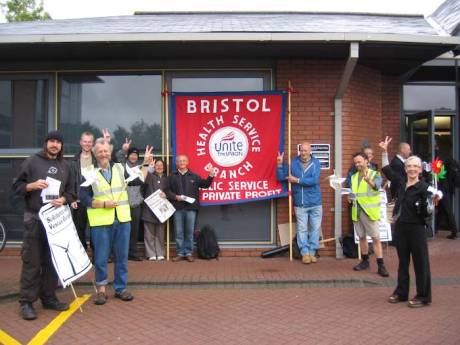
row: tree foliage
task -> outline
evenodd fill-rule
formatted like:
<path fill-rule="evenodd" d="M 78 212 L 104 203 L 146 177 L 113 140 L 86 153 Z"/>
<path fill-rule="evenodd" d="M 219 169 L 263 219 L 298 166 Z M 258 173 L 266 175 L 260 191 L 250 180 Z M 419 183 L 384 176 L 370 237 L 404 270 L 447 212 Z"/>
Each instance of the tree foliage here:
<path fill-rule="evenodd" d="M 9 0 L 0 3 L 2 9 L 8 22 L 15 22 L 30 21 L 51 19 L 49 13 L 44 10 L 43 1 L 42 1 L 37 5 L 35 0 Z"/>

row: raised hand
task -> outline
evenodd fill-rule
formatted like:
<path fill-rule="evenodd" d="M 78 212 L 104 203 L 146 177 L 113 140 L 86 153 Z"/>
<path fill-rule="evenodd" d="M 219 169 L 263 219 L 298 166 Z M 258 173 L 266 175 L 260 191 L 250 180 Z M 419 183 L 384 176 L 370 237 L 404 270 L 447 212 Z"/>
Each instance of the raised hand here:
<path fill-rule="evenodd" d="M 110 143 L 111 140 L 111 136 L 109 131 L 108 128 L 103 128 L 102 131 L 103 136 L 104 140 L 108 143 Z"/>
<path fill-rule="evenodd" d="M 392 138 L 388 136 L 386 136 L 384 141 L 380 142 L 379 145 L 385 153 L 386 152 L 388 151 L 388 146 L 392 140 Z"/>
<path fill-rule="evenodd" d="M 284 152 L 280 153 L 281 152 L 278 152 L 277 157 L 277 163 L 278 165 L 282 165 L 283 164 Z"/>
<path fill-rule="evenodd" d="M 129 149 L 132 143 L 132 140 L 127 138 L 125 138 L 125 142 L 122 146 L 122 150 L 125 152 L 127 152 Z"/>
<path fill-rule="evenodd" d="M 152 146 L 147 145 L 145 149 L 144 156 L 144 160 L 143 164 L 149 164 L 153 159 L 153 151 L 154 147 Z"/>

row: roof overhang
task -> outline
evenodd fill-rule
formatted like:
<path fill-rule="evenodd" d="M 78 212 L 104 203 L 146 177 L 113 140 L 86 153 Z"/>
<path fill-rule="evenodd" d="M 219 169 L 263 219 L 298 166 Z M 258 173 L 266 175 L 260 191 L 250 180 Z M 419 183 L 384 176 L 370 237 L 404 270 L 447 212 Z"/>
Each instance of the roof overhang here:
<path fill-rule="evenodd" d="M 200 58 L 204 59 L 275 58 L 348 59 L 350 42 L 358 42 L 360 46 L 360 64 L 379 69 L 386 74 L 400 75 L 419 65 L 455 48 L 460 45 L 460 37 L 411 35 L 347 33 L 282 33 L 235 32 L 231 33 L 141 33 L 54 35 L 10 35 L 0 36 L 0 42 L 2 69 L 20 68 L 21 64 L 29 62 L 52 62 L 53 66 L 58 67 L 66 61 L 117 60 L 155 60 Z"/>

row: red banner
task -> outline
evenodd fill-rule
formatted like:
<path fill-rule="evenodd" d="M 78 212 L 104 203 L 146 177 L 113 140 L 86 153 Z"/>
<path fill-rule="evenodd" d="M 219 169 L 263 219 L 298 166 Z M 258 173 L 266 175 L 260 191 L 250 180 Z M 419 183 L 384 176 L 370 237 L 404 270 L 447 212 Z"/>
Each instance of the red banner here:
<path fill-rule="evenodd" d="M 172 93 L 172 115 L 173 155 L 184 154 L 189 157 L 189 169 L 203 177 L 207 176 L 212 165 L 217 171 L 211 188 L 200 190 L 200 202 L 204 205 L 214 205 L 243 202 L 280 197 L 286 195 L 281 183 L 276 180 L 276 156 L 278 151 L 283 151 L 284 115 L 286 97 L 284 92 L 244 92 L 231 94 L 217 93 Z"/>

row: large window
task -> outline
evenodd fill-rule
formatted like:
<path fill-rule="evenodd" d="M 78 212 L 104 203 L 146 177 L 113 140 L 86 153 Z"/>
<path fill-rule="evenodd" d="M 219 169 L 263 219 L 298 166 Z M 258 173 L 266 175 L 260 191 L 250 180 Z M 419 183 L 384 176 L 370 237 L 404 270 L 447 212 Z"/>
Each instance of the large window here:
<path fill-rule="evenodd" d="M 23 161 L 22 159 L 0 159 L 0 222 L 2 222 L 6 228 L 8 241 L 19 241 L 22 237 L 23 219 L 24 203 L 24 199 L 16 197 L 12 192 L 11 186 L 18 172 Z"/>
<path fill-rule="evenodd" d="M 455 85 L 427 85 L 411 84 L 409 85 L 405 85 L 403 90 L 404 100 L 404 110 L 409 111 L 414 111 L 429 110 L 433 109 L 455 111 L 456 108 L 455 103 Z"/>
<path fill-rule="evenodd" d="M 245 243 L 269 243 L 273 242 L 272 233 L 273 235 L 272 223 L 273 218 L 271 210 L 271 201 L 258 201 L 241 204 L 201 207 L 198 217 L 198 228 L 205 224 L 211 224 L 216 230 L 217 236 L 220 242 Z M 202 92 L 261 91 L 270 89 L 270 74 L 262 72 L 215 72 L 201 73 L 198 72 L 194 73 L 173 73 L 168 77 L 168 82 L 173 92 Z"/>
<path fill-rule="evenodd" d="M 21 149 L 42 147 L 43 140 L 48 128 L 48 105 L 49 91 L 48 87 L 49 83 L 48 79 L 34 79 L 0 79 L 0 152 L 8 152 L 12 149 Z"/>
<path fill-rule="evenodd" d="M 162 152 L 161 103 L 161 76 L 145 74 L 135 75 L 119 74 L 115 75 L 97 74 L 63 74 L 60 79 L 59 120 L 59 128 L 63 131 L 66 142 L 66 153 L 76 153 L 79 149 L 79 136 L 84 131 L 90 131 L 97 137 L 101 135 L 101 128 L 108 128 L 113 136 L 115 148 L 119 148 L 127 137 L 133 139 L 133 144 L 140 149 L 148 144 L 154 146 L 156 154 Z"/>

